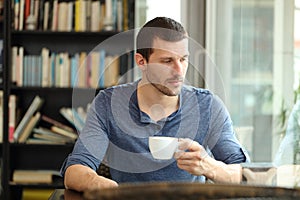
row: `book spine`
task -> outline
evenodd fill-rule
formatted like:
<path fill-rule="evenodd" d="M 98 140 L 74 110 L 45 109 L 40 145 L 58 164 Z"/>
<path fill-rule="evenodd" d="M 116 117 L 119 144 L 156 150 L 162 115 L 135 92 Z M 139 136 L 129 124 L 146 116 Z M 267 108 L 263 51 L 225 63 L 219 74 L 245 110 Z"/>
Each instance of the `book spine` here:
<path fill-rule="evenodd" d="M 43 13 L 43 22 L 41 26 L 42 26 L 42 30 L 44 30 L 44 31 L 48 29 L 49 17 L 50 8 L 50 4 L 49 1 L 46 1 L 44 4 L 44 12 L 41 12 L 41 16 Z"/>
<path fill-rule="evenodd" d="M 38 30 L 39 18 L 40 9 L 39 11 L 40 5 L 40 0 L 34 0 L 34 13 L 33 13 L 35 25 L 35 30 Z"/>
<path fill-rule="evenodd" d="M 130 7 L 128 0 L 55 0 L 13 0 L 12 5 L 13 18 L 13 30 L 35 30 L 68 31 L 98 31 L 103 30 L 111 31 L 116 30 L 120 31 L 124 30 L 128 30 L 128 24 L 130 24 L 129 20 L 131 20 L 132 16 L 126 9 Z"/>
<path fill-rule="evenodd" d="M 24 22 L 24 14 L 25 0 L 20 0 L 19 11 L 20 11 L 19 14 L 19 23 L 18 30 L 23 30 Z"/>
<path fill-rule="evenodd" d="M 92 1 L 92 5 L 91 10 L 92 8 L 91 15 L 91 31 L 94 32 L 99 31 L 100 29 L 100 1 Z"/>
<path fill-rule="evenodd" d="M 13 83 L 16 83 L 17 81 L 17 75 L 16 77 L 17 71 L 17 61 L 18 51 L 18 47 L 14 46 L 11 51 L 12 51 L 12 72 L 11 70 L 12 75 L 11 79 Z"/>
<path fill-rule="evenodd" d="M 12 47 L 12 81 L 15 82 L 17 86 L 58 87 L 69 87 L 92 88 L 102 88 L 114 85 L 118 82 L 120 72 L 124 72 L 120 68 L 119 59 L 111 55 L 107 56 L 105 50 L 94 51 L 89 54 L 85 52 L 76 53 L 72 58 L 67 51 L 58 53 L 52 52 L 45 47 L 42 48 L 40 55 L 24 55 L 24 47 L 20 47 Z"/>
<path fill-rule="evenodd" d="M 20 135 L 24 129 L 29 120 L 30 120 L 31 116 L 33 116 L 34 112 L 40 107 L 43 102 L 43 100 L 38 96 L 36 96 L 31 104 L 23 117 L 17 127 L 14 134 L 14 140 L 17 142 L 20 136 Z"/>
<path fill-rule="evenodd" d="M 52 17 L 51 30 L 53 31 L 57 31 L 58 25 L 58 0 L 54 0 L 53 3 Z"/>
<path fill-rule="evenodd" d="M 74 134 L 76 133 L 69 132 L 63 129 L 59 128 L 55 126 L 53 126 L 52 125 L 51 130 L 57 133 L 70 138 L 75 140 L 76 138 L 77 140 L 78 135 Z"/>
<path fill-rule="evenodd" d="M 79 54 L 77 53 L 72 57 L 71 62 L 71 86 L 73 87 L 77 87 L 78 85 L 78 79 L 77 72 L 79 60 Z"/>
<path fill-rule="evenodd" d="M 42 83 L 42 87 L 50 86 L 50 79 L 49 75 L 50 77 L 49 62 L 49 53 L 50 53 L 48 49 L 47 48 L 43 48 L 42 51 Z"/>
<path fill-rule="evenodd" d="M 87 78 L 86 71 L 86 60 L 87 54 L 86 52 L 82 52 L 80 53 L 79 62 L 80 66 L 78 72 L 78 87 L 84 88 L 85 86 L 86 88 L 86 76 Z"/>
<path fill-rule="evenodd" d="M 68 29 L 67 25 L 68 15 L 68 6 L 67 2 L 62 2 L 58 3 L 58 18 L 57 22 L 58 20 L 58 25 L 57 30 L 60 31 L 67 31 Z"/>
<path fill-rule="evenodd" d="M 44 115 L 42 115 L 41 119 L 51 124 L 53 124 L 53 125 L 66 130 L 71 132 L 75 132 L 74 131 L 72 128 L 61 123 L 60 122 L 53 119 Z"/>
<path fill-rule="evenodd" d="M 4 141 L 3 140 L 3 120 L 2 120 L 4 115 L 3 114 L 3 92 L 4 91 L 0 90 L 0 118 L 1 116 L 0 125 L 0 142 Z"/>
<path fill-rule="evenodd" d="M 105 78 L 105 56 L 106 58 L 105 52 L 104 50 L 100 50 L 100 56 L 99 71 L 100 78 L 99 79 L 99 84 L 98 84 L 100 88 L 104 88 Z"/>
<path fill-rule="evenodd" d="M 10 95 L 9 100 L 9 142 L 13 142 L 14 138 L 14 135 L 16 123 L 16 95 Z"/>
<path fill-rule="evenodd" d="M 68 3 L 68 7 L 67 22 L 67 31 L 72 31 L 73 29 L 73 23 L 74 7 L 74 3 L 75 2 L 71 1 L 69 2 Z"/>
<path fill-rule="evenodd" d="M 19 30 L 19 23 L 20 7 L 20 0 L 15 0 L 14 3 L 14 30 Z"/>
<path fill-rule="evenodd" d="M 24 47 L 19 47 L 18 62 L 17 68 L 18 76 L 17 74 L 18 79 L 17 84 L 18 86 L 22 86 L 23 84 L 23 67 L 24 51 Z"/>
<path fill-rule="evenodd" d="M 30 9 L 31 1 L 33 0 L 25 0 L 24 16 L 24 18 L 25 23 L 27 19 L 30 14 Z"/>
<path fill-rule="evenodd" d="M 34 116 L 33 115 L 24 129 L 22 133 L 18 139 L 18 142 L 21 143 L 25 143 L 26 141 L 29 137 L 34 127 L 35 127 L 39 120 L 41 115 L 38 111 Z"/>

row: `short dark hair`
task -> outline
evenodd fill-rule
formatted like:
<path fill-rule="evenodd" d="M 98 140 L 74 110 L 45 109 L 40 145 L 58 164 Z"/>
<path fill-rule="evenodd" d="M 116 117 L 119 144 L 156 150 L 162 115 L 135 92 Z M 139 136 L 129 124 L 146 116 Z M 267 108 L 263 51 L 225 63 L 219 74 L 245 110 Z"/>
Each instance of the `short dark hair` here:
<path fill-rule="evenodd" d="M 148 63 L 149 56 L 153 53 L 153 49 L 152 47 L 154 39 L 157 37 L 163 40 L 168 41 L 175 41 L 173 42 L 179 41 L 187 37 L 186 31 L 185 30 L 183 26 L 178 22 L 170 18 L 164 17 L 157 17 L 147 22 L 140 30 L 137 36 L 136 42 L 136 46 L 137 48 L 136 52 L 141 54 L 146 60 Z"/>

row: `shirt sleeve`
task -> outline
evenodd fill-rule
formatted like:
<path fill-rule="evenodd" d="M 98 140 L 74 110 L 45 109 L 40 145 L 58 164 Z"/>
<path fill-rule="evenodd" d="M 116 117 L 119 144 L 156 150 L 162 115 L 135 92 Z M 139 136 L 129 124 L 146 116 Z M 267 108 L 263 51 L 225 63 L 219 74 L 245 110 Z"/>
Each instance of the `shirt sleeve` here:
<path fill-rule="evenodd" d="M 214 95 L 212 100 L 211 109 L 211 116 L 209 124 L 209 128 L 205 144 L 205 148 L 210 150 L 212 153 L 214 158 L 227 164 L 241 163 L 250 161 L 249 155 L 246 151 L 241 145 L 237 139 L 233 130 L 232 122 L 229 114 L 226 108 L 222 102 L 218 97 Z"/>
<path fill-rule="evenodd" d="M 78 139 L 75 144 L 73 150 L 65 160 L 61 168 L 61 174 L 63 177 L 66 170 L 70 165 L 79 164 L 87 166 L 96 171 L 102 161 L 107 149 L 109 142 L 107 135 L 106 118 L 106 111 L 105 104 L 103 99 L 98 98 L 97 99 L 98 95 L 91 105 L 89 109 L 85 125 L 79 135 Z"/>

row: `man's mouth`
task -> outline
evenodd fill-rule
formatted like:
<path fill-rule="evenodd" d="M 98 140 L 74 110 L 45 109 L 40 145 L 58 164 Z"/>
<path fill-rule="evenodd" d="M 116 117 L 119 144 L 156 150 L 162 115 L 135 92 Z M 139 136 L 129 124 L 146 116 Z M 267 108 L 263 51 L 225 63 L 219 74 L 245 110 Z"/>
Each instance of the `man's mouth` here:
<path fill-rule="evenodd" d="M 173 85 L 174 86 L 178 86 L 182 84 L 183 80 L 181 79 L 170 79 L 166 81 L 168 82 L 166 83 Z"/>

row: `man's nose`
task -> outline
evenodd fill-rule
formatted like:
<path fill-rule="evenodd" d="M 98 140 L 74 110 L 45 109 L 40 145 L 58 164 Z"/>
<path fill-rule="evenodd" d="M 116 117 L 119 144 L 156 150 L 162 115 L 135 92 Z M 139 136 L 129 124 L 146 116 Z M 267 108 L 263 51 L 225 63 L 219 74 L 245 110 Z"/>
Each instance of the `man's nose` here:
<path fill-rule="evenodd" d="M 174 72 L 176 72 L 178 74 L 182 75 L 183 71 L 183 66 L 184 68 L 182 61 L 181 63 L 179 59 L 178 61 L 174 62 L 174 68 L 173 66 Z"/>

